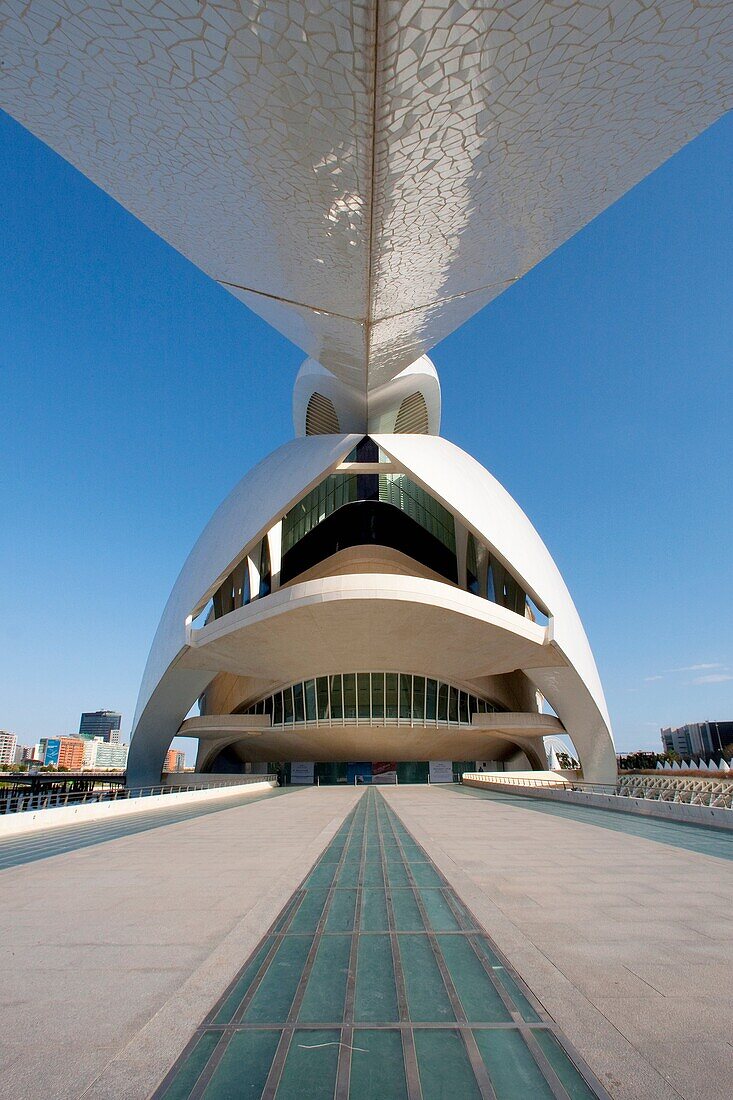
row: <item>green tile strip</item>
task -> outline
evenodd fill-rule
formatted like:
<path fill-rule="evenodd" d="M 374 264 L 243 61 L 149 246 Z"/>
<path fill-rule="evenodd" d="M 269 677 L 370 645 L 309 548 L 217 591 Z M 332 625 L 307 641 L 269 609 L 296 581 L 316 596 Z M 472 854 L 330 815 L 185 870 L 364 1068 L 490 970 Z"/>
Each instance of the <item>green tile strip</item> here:
<path fill-rule="evenodd" d="M 553 1100 L 588 1100 L 608 1097 L 552 1021 L 377 790 L 368 788 L 293 897 L 204 1021 L 154 1095 L 154 1100 L 295 1100 L 443 1100 L 447 1097 L 483 1100 Z"/>

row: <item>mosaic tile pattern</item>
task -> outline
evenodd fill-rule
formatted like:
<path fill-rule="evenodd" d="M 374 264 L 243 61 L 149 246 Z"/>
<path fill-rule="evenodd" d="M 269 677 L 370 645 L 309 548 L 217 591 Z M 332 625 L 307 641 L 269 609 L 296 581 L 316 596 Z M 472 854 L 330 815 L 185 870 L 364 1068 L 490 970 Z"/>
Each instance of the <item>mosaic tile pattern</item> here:
<path fill-rule="evenodd" d="M 318 360 L 358 387 L 381 384 L 447 335 L 724 112 L 731 103 L 733 7 L 727 0 L 610 0 L 506 0 L 204 0 L 5 0 L 0 7 L 0 104 L 201 268 Z"/>
<path fill-rule="evenodd" d="M 540 1005 L 506 965 L 493 944 L 376 790 L 369 789 L 238 975 L 213 1008 L 155 1094 L 154 1100 L 224 1100 L 245 1095 L 255 1100 L 441 1100 L 451 1097 L 463 1100 L 587 1100 L 607 1094 L 579 1062 Z"/>

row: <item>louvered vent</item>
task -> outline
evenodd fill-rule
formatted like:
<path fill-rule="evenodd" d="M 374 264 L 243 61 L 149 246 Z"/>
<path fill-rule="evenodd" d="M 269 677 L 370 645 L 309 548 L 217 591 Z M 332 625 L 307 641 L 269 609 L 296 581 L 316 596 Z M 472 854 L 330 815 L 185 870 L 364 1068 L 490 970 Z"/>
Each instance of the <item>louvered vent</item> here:
<path fill-rule="evenodd" d="M 397 415 L 394 432 L 398 434 L 429 434 L 428 412 L 425 400 L 421 392 L 415 392 L 404 399 L 401 404 Z"/>
<path fill-rule="evenodd" d="M 330 399 L 314 391 L 309 400 L 306 411 L 305 428 L 305 436 L 325 434 L 340 434 L 340 427 L 338 417 L 334 406 Z"/>

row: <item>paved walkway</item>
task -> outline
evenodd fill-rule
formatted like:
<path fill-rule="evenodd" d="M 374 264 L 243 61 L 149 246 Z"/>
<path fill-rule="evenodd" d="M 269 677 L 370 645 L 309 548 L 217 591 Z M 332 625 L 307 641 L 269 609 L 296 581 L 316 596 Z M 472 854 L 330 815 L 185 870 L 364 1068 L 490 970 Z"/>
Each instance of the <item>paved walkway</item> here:
<path fill-rule="evenodd" d="M 666 824 L 579 808 L 455 788 L 383 788 L 389 804 L 481 922 L 572 1043 L 581 1051 L 610 1093 L 619 1100 L 679 1100 L 728 1100 L 733 1093 L 733 1050 L 730 1024 L 733 1012 L 733 836 L 682 825 L 676 845 Z"/>
<path fill-rule="evenodd" d="M 119 1100 L 149 1096 L 187 1041 L 206 1007 L 216 1000 L 334 834 L 362 792 L 343 787 L 319 799 L 317 789 L 288 789 L 282 796 L 248 800 L 239 807 L 226 800 L 223 808 L 135 833 L 139 821 L 129 818 L 130 833 L 0 871 L 0 1096 L 13 1100 L 69 1100 L 98 1094 Z M 56 829 L 46 834 L 50 847 L 57 845 Z"/>
<path fill-rule="evenodd" d="M 156 1100 L 223 1100 L 243 1096 L 280 1100 L 479 1100 L 553 1100 L 596 1096 L 563 1049 L 563 1039 L 520 981 L 507 970 L 491 942 L 374 788 L 368 790 L 252 957 L 197 1030 L 185 1053 L 156 1093 Z"/>
<path fill-rule="evenodd" d="M 105 820 L 89 821 L 56 827 L 52 829 L 0 838 L 0 870 L 48 858 L 83 848 L 214 813 L 237 806 L 249 804 L 263 799 L 284 796 L 290 789 L 276 789 L 265 791 L 244 791 L 238 796 L 223 796 L 221 800 L 206 801 L 199 805 L 193 804 L 133 813 Z M 53 814 L 53 808 L 47 812 Z"/>
<path fill-rule="evenodd" d="M 498 1097 L 588 1096 L 588 1087 L 562 1052 L 569 1039 L 615 1100 L 727 1100 L 731 1094 L 733 981 L 733 838 L 701 831 L 660 834 L 656 822 L 619 819 L 615 815 L 454 788 L 400 787 L 371 792 L 369 816 L 363 789 L 343 788 L 297 789 L 133 832 L 101 835 L 89 843 L 82 827 L 59 848 L 59 834 L 49 833 L 46 854 L 0 869 L 0 1095 L 17 1100 L 143 1100 L 155 1091 L 186 1046 L 203 1061 L 179 1064 L 164 1085 L 166 1100 L 255 1096 L 236 1069 L 237 1044 L 260 1043 L 248 1063 L 264 1074 L 265 1095 L 310 1100 L 330 1080 L 342 1097 L 350 1076 L 354 1100 L 372 1096 L 456 1100 L 477 1095 Z M 284 919 L 251 970 L 240 971 L 284 909 Z M 301 1029 L 324 1034 L 310 1045 L 301 1043 Z M 303 879 L 334 841 L 302 890 Z M 341 1047 L 340 1024 L 352 1038 Z"/>

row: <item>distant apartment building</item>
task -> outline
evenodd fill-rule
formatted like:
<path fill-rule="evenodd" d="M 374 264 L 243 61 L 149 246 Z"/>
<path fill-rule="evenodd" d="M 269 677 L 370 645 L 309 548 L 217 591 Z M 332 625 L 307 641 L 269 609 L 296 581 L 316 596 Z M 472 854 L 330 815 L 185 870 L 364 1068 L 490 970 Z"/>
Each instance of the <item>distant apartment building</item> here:
<path fill-rule="evenodd" d="M 40 742 L 40 750 L 44 765 L 51 765 L 73 771 L 79 770 L 83 767 L 84 753 L 84 740 L 77 737 L 60 737 L 56 738 L 42 738 Z"/>
<path fill-rule="evenodd" d="M 185 753 L 181 751 L 173 749 L 169 749 L 166 755 L 163 768 L 163 772 L 183 771 L 185 768 Z"/>
<path fill-rule="evenodd" d="M 17 735 L 7 731 L 0 731 L 0 768 L 4 769 L 14 764 L 17 746 Z"/>
<path fill-rule="evenodd" d="M 125 769 L 127 762 L 128 746 L 105 742 L 100 736 L 91 740 L 85 740 L 83 744 L 83 764 L 85 768 L 101 770 L 110 769 Z"/>
<path fill-rule="evenodd" d="M 79 737 L 87 740 L 91 740 L 97 737 L 101 737 L 103 741 L 114 744 L 120 744 L 121 715 L 117 712 L 106 710 L 101 710 L 94 712 L 84 712 L 81 716 L 79 731 Z"/>
<path fill-rule="evenodd" d="M 733 721 L 723 722 L 704 721 L 699 723 L 691 723 L 675 728 L 662 728 L 661 739 L 665 752 L 674 752 L 683 758 L 719 758 L 727 746 L 733 743 Z"/>

